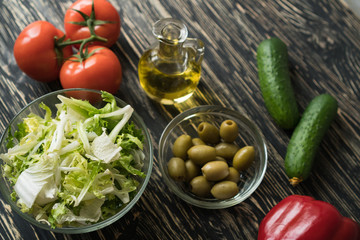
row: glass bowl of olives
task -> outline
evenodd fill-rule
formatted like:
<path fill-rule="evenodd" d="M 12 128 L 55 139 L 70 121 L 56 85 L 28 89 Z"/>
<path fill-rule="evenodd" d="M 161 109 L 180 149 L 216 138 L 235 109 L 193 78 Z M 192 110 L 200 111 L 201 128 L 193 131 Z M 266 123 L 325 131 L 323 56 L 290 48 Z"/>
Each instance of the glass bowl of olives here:
<path fill-rule="evenodd" d="M 195 206 L 210 209 L 219 209 L 233 206 L 247 199 L 259 186 L 265 174 L 267 166 L 267 151 L 264 138 L 258 127 L 244 115 L 236 111 L 219 106 L 206 105 L 190 109 L 176 116 L 165 128 L 160 138 L 159 149 L 160 170 L 167 185 L 178 197 Z"/>

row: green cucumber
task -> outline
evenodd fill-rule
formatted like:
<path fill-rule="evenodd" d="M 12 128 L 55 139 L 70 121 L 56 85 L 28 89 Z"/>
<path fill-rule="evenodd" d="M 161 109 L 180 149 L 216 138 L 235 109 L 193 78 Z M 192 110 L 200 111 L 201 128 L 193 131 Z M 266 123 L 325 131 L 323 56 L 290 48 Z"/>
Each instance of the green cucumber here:
<path fill-rule="evenodd" d="M 286 173 L 290 179 L 290 183 L 294 186 L 308 178 L 311 172 L 316 153 L 322 140 L 337 112 L 338 106 L 336 99 L 328 94 L 321 94 L 313 99 L 306 108 L 301 118 L 290 139 L 287 149 L 285 160 L 285 169 Z"/>
<path fill-rule="evenodd" d="M 260 43 L 257 49 L 257 54 L 258 74 L 260 82 L 260 87 L 264 100 L 266 108 L 274 120 L 281 128 L 288 129 L 293 129 L 296 125 L 300 117 L 297 104 L 291 83 L 288 62 L 287 46 L 278 38 L 272 38 L 264 40 Z"/>

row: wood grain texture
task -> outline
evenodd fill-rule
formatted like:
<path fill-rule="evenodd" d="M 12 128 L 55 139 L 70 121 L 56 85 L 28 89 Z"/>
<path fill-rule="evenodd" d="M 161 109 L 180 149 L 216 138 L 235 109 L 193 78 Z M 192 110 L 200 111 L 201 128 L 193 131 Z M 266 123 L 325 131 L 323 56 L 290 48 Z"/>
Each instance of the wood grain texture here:
<path fill-rule="evenodd" d="M 178 1 L 174 0 L 160 1 L 110 0 L 120 14 L 122 22 L 121 35 L 112 50 L 118 55 L 123 67 L 123 82 L 117 96 L 132 105 L 148 125 L 154 147 L 154 168 L 148 187 L 134 208 L 121 219 L 103 230 L 81 235 L 67 235 L 51 233 L 32 226 L 18 216 L 0 199 L 0 239 L 64 239 L 69 240 L 82 239 L 256 239 L 258 226 L 265 214 L 279 201 L 290 194 L 300 194 L 309 195 L 332 204 L 344 215 L 360 222 L 360 63 L 360 20 L 339 1 L 317 0 L 294 1 L 276 0 L 224 0 L 220 1 L 192 0 Z M 244 113 L 259 126 L 267 142 L 269 160 L 268 169 L 262 184 L 250 198 L 237 206 L 221 210 L 207 210 L 191 206 L 176 197 L 166 186 L 161 176 L 158 165 L 158 144 L 161 133 L 169 121 L 179 113 L 196 106 L 208 104 L 224 106 Z M 256 48 L 261 41 L 274 35 L 282 39 L 288 47 L 291 77 L 300 109 L 302 112 L 313 97 L 326 92 L 336 97 L 339 103 L 338 114 L 320 147 L 312 177 L 296 188 L 291 187 L 285 174 L 283 162 L 291 132 L 280 129 L 273 121 L 266 110 L 259 88 L 256 59 Z M 138 83 L 137 63 L 144 50 L 155 40 L 151 32 L 152 24 L 157 20 L 166 17 L 180 18 L 188 27 L 190 37 L 202 38 L 206 47 L 202 72 L 202 79 L 193 97 L 184 103 L 171 106 L 163 106 L 148 99 Z M 1 0 L 0 5 L 0 132 L 2 133 L 10 119 L 25 105 L 41 95 L 61 88 L 59 82 L 45 84 L 34 81 L 22 73 L 17 66 L 12 51 L 16 37 L 26 25 L 36 20 L 46 20 L 63 30 L 63 19 L 66 9 L 72 4 L 70 0 L 49 1 Z"/>

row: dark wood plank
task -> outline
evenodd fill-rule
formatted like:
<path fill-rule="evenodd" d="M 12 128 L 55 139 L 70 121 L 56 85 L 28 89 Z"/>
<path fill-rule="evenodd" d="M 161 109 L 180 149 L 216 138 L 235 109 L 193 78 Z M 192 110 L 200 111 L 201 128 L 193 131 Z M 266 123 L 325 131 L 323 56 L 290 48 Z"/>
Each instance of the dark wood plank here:
<path fill-rule="evenodd" d="M 360 83 L 360 20 L 339 1 L 314 0 L 294 1 L 254 1 L 250 0 L 240 1 L 225 0 L 221 1 L 172 0 L 164 1 L 146 1 L 110 0 L 121 15 L 122 23 L 121 35 L 116 45 L 112 48 L 122 63 L 124 74 L 123 82 L 117 96 L 132 105 L 148 124 L 155 150 L 153 173 L 148 187 L 135 207 L 119 221 L 100 231 L 81 235 L 66 235 L 50 233 L 34 227 L 18 217 L 4 202 L 0 203 L 0 238 L 5 239 L 256 239 L 258 225 L 267 212 L 279 201 L 290 194 L 304 194 L 332 203 L 344 215 L 360 222 L 360 149 Z M 169 191 L 161 177 L 158 165 L 158 142 L 162 131 L 170 120 L 179 113 L 195 106 L 206 104 L 221 105 L 242 112 L 257 123 L 264 135 L 268 144 L 269 164 L 264 180 L 256 192 L 248 199 L 237 206 L 221 210 L 206 210 L 188 205 Z M 296 92 L 296 98 L 302 111 L 314 96 L 327 92 L 336 97 L 339 103 L 338 114 L 320 147 L 315 168 L 311 178 L 296 188 L 290 186 L 284 171 L 283 162 L 291 131 L 284 131 L 275 124 L 266 110 L 258 84 L 256 57 L 256 49 L 259 43 L 270 36 L 277 36 L 287 44 L 292 82 Z M 171 106 L 163 106 L 148 99 L 138 83 L 137 66 L 141 54 L 155 40 L 151 32 L 152 24 L 158 19 L 171 16 L 183 20 L 188 27 L 190 37 L 197 37 L 205 41 L 206 49 L 203 65 L 202 79 L 193 97 L 184 103 Z M 25 26 L 36 20 L 46 20 L 63 30 L 63 15 L 73 1 L 26 1 L 2 0 L 0 6 L 0 133 L 4 130 L 9 120 L 26 104 L 45 93 L 61 88 L 59 82 L 44 84 L 30 79 L 19 70 L 12 54 L 12 47 L 17 36 Z"/>

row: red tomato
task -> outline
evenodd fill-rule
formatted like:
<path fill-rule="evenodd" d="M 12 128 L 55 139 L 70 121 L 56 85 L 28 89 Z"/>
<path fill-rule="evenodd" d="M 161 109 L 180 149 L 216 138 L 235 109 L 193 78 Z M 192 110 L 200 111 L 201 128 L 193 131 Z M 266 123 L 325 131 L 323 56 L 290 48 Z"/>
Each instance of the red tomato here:
<path fill-rule="evenodd" d="M 68 46 L 62 49 L 56 49 L 54 37 L 60 38 L 64 36 L 64 33 L 60 30 L 54 27 L 51 23 L 44 21 L 37 21 L 28 25 L 19 35 L 14 44 L 14 57 L 20 69 L 30 77 L 38 81 L 45 82 L 53 81 L 59 78 L 59 73 L 62 62 L 61 56 L 57 52 L 62 52 L 63 59 L 70 57 L 72 54 L 72 50 L 70 46 Z"/>
<path fill-rule="evenodd" d="M 94 21 L 95 26 L 94 29 L 96 34 L 99 36 L 107 39 L 107 42 L 94 42 L 93 45 L 101 45 L 109 47 L 113 45 L 117 40 L 120 34 L 121 22 L 120 17 L 117 11 L 112 4 L 105 0 L 94 0 L 95 22 Z M 81 14 L 72 9 L 75 9 L 80 11 L 90 17 L 92 10 L 92 4 L 93 0 L 78 0 L 74 2 L 66 12 L 64 22 L 65 31 L 67 36 L 72 40 L 78 40 L 85 39 L 90 37 L 90 29 L 86 26 L 70 23 L 73 22 L 83 22 L 85 21 Z M 104 21 L 110 21 L 110 23 L 106 23 L 98 25 L 96 23 L 97 20 Z"/>
<path fill-rule="evenodd" d="M 119 89 L 122 79 L 122 67 L 116 55 L 108 48 L 101 46 L 92 46 L 88 48 L 89 56 L 88 58 L 81 61 L 76 57 L 72 57 L 63 64 L 60 73 L 60 81 L 63 88 L 86 88 L 90 89 L 103 90 L 114 94 Z"/>

